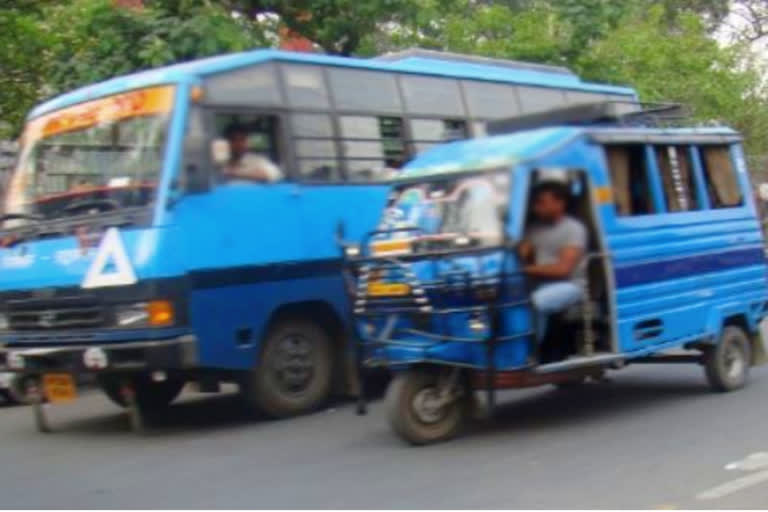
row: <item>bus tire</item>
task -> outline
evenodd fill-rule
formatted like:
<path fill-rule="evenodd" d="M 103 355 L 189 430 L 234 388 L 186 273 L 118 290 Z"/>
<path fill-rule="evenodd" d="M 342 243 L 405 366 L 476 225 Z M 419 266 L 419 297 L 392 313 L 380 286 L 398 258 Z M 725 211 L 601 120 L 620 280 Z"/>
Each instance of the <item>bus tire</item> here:
<path fill-rule="evenodd" d="M 396 375 L 390 383 L 385 399 L 389 423 L 393 431 L 402 439 L 413 445 L 424 445 L 451 439 L 460 432 L 468 414 L 468 400 L 463 395 L 439 408 L 429 408 L 429 400 L 433 399 L 438 389 L 439 373 L 422 369 L 412 369 Z"/>
<path fill-rule="evenodd" d="M 326 331 L 313 322 L 295 317 L 281 319 L 270 329 L 264 341 L 259 361 L 254 371 L 249 372 L 244 383 L 243 393 L 247 403 L 269 417 L 274 419 L 294 416 L 317 409 L 327 401 L 331 392 L 332 378 L 332 343 Z"/>
<path fill-rule="evenodd" d="M 749 339 L 743 329 L 735 326 L 726 326 L 717 345 L 705 349 L 703 360 L 707 379 L 713 390 L 720 392 L 734 391 L 745 386 L 747 381 L 751 364 L 751 347 Z"/>
<path fill-rule="evenodd" d="M 168 376 L 164 381 L 153 381 L 149 375 L 142 375 L 131 379 L 134 388 L 136 401 L 141 409 L 148 410 L 156 410 L 164 408 L 171 404 L 181 392 L 185 384 L 185 380 Z M 97 382 L 104 393 L 112 402 L 121 407 L 126 408 L 127 404 L 121 392 L 121 378 L 113 376 L 98 376 Z"/>
<path fill-rule="evenodd" d="M 14 377 L 8 389 L 2 390 L 3 396 L 7 403 L 14 405 L 28 405 L 32 402 L 27 391 L 27 385 L 30 378 L 17 374 Z"/>

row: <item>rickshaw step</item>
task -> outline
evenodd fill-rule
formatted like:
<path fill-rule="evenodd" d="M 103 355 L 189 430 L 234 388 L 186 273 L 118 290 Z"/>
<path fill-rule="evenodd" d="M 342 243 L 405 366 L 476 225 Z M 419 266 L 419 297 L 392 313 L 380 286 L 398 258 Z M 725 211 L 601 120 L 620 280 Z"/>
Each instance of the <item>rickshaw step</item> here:
<path fill-rule="evenodd" d="M 534 373 L 551 373 L 565 371 L 577 368 L 593 366 L 600 366 L 615 362 L 626 360 L 626 355 L 613 353 L 597 353 L 591 356 L 578 356 L 569 358 L 565 360 L 542 365 L 534 369 Z"/>

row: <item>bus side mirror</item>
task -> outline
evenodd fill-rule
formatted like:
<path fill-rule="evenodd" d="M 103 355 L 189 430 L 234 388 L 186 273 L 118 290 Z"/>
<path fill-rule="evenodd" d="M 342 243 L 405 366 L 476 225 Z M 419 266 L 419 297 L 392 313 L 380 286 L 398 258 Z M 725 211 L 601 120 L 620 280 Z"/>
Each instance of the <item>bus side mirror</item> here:
<path fill-rule="evenodd" d="M 231 158 L 230 144 L 226 139 L 218 138 L 211 141 L 210 151 L 211 161 L 217 166 L 222 166 L 228 163 Z"/>

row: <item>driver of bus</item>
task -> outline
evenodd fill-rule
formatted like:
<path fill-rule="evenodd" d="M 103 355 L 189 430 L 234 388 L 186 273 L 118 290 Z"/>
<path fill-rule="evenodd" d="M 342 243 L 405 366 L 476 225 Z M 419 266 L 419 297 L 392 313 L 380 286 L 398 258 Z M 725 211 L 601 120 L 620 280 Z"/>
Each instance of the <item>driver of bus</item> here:
<path fill-rule="evenodd" d="M 272 183 L 283 179 L 283 174 L 277 166 L 268 158 L 248 151 L 248 131 L 241 125 L 235 124 L 226 129 L 225 135 L 230 145 L 230 161 L 222 168 L 222 176 L 229 182 L 235 181 Z"/>
<path fill-rule="evenodd" d="M 533 221 L 527 226 L 524 238 L 519 247 L 520 256 L 523 263 L 523 272 L 533 280 L 535 287 L 530 299 L 537 314 L 537 338 L 541 342 L 546 331 L 548 316 L 563 311 L 583 299 L 586 279 L 584 261 L 587 239 L 586 227 L 578 220 L 566 214 L 569 193 L 567 187 L 563 182 L 546 181 L 537 185 L 533 190 L 532 205 Z"/>

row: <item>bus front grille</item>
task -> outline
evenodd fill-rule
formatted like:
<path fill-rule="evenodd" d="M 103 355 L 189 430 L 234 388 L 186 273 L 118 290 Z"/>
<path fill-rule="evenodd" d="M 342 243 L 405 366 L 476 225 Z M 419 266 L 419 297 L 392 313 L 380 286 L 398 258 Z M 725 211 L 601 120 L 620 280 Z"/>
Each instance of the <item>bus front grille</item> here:
<path fill-rule="evenodd" d="M 8 301 L 7 307 L 9 330 L 43 330 L 93 328 L 106 326 L 108 321 L 104 306 L 92 298 L 63 298 L 52 300 L 30 300 Z"/>

